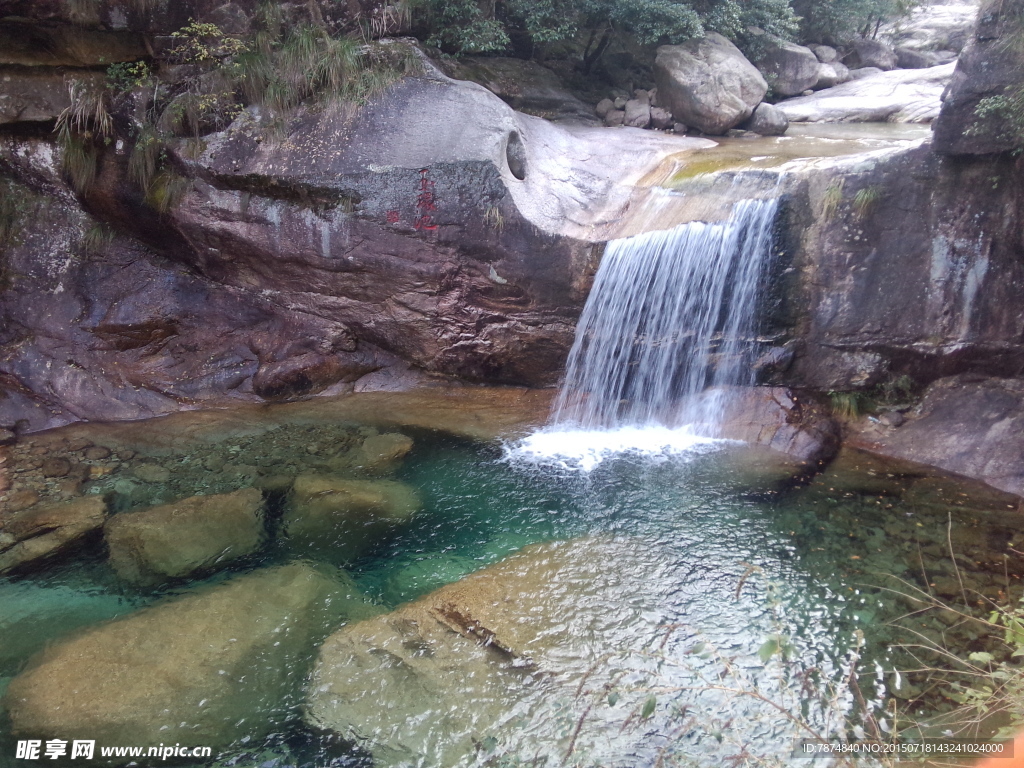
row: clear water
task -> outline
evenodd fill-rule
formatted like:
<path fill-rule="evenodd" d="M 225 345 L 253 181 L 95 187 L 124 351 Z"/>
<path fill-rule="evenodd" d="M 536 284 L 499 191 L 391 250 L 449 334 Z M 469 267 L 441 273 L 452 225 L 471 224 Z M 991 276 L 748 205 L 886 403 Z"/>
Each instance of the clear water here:
<path fill-rule="evenodd" d="M 428 712 L 407 727 L 428 735 L 438 752 L 404 764 L 378 756 L 376 764 L 455 765 L 719 765 L 742 748 L 769 761 L 792 765 L 788 751 L 803 721 L 822 732 L 833 729 L 853 696 L 842 684 L 859 632 L 865 639 L 862 686 L 868 699 L 894 689 L 893 668 L 906 660 L 891 645 L 908 635 L 898 620 L 914 605 L 887 590 L 904 582 L 959 603 L 959 587 L 951 594 L 950 545 L 961 558 L 959 572 L 973 601 L 1019 599 L 1021 591 L 1012 520 L 1001 499 L 931 474 L 849 455 L 811 484 L 768 496 L 759 493 L 758 469 L 734 445 L 703 443 L 697 451 L 631 451 L 595 464 L 591 471 L 521 460 L 495 445 L 409 430 L 417 446 L 393 476 L 420 489 L 425 506 L 409 525 L 348 568 L 362 590 L 388 610 L 537 542 L 568 541 L 566 565 L 544 586 L 525 588 L 518 598 L 524 610 L 555 601 L 557 619 L 549 629 L 556 641 L 537 657 L 547 674 L 506 690 L 497 715 L 471 754 L 452 759 L 449 745 L 466 734 L 440 731 Z M 197 581 L 146 594 L 118 582 L 98 551 L 24 577 L 0 579 L 1 676 L 9 680 L 32 652 L 82 626 L 127 613 L 142 605 L 193 590 Z M 263 739 L 229 748 L 204 765 L 275 766 L 370 765 L 369 750 L 325 739 L 302 724 L 300 704 Z M 264 454 L 266 475 L 292 463 L 316 465 L 323 458 L 294 450 L 282 432 L 280 453 L 271 436 L 232 445 L 193 445 L 160 461 L 182 469 L 173 480 L 176 495 L 217 479 L 217 488 L 249 481 L 226 469 L 209 474 L 210 454 Z M 998 640 L 970 627 L 953 627 L 934 611 L 913 616 L 914 628 L 958 651 L 998 648 Z M 950 707 L 941 696 L 925 694 L 927 680 L 905 675 L 898 703 L 932 716 Z M 291 558 L 286 545 L 275 544 L 214 580 Z M 472 712 L 479 703 L 466 694 L 466 680 L 447 679 L 451 712 Z M 334 425 L 302 426 L 306 441 L 324 446 Z M 0 741 L 0 764 L 16 765 L 9 734 Z M 114 473 L 130 476 L 133 463 L 155 459 L 137 456 Z M 125 500 L 125 510 L 152 502 L 137 496 Z M 786 652 L 761 660 L 774 642 Z"/>
<path fill-rule="evenodd" d="M 747 200 L 736 203 L 728 219 L 720 223 L 693 222 L 665 231 L 656 231 L 609 242 L 581 317 L 552 420 L 552 428 L 607 429 L 650 426 L 679 427 L 687 425 L 697 434 L 715 435 L 723 404 L 715 397 L 696 397 L 708 387 L 751 384 L 750 357 L 756 349 L 756 320 L 761 279 L 771 257 L 772 231 L 778 200 Z"/>

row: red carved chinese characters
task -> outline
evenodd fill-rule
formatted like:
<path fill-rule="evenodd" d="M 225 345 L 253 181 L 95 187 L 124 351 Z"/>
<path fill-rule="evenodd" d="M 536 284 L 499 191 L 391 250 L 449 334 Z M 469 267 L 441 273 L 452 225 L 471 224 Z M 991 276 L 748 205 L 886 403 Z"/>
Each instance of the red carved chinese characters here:
<path fill-rule="evenodd" d="M 437 210 L 435 202 L 434 183 L 428 176 L 429 170 L 425 168 L 420 170 L 420 184 L 417 202 L 417 208 L 420 214 L 414 226 L 418 230 L 432 231 L 438 229 L 438 225 L 433 223 L 431 212 Z"/>

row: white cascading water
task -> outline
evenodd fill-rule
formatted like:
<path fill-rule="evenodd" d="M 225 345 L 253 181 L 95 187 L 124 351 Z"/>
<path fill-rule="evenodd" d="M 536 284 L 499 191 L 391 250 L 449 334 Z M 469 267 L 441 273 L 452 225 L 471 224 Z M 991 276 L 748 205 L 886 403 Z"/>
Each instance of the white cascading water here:
<path fill-rule="evenodd" d="M 723 386 L 752 384 L 751 354 L 756 350 L 756 317 L 762 278 L 771 256 L 772 231 L 778 200 L 744 200 L 735 204 L 727 220 L 717 223 L 695 222 L 609 242 L 578 325 L 565 376 L 549 426 L 526 439 L 514 452 L 521 457 L 542 460 L 560 457 L 586 469 L 609 454 L 628 450 L 659 453 L 693 449 L 713 443 L 725 403 Z"/>

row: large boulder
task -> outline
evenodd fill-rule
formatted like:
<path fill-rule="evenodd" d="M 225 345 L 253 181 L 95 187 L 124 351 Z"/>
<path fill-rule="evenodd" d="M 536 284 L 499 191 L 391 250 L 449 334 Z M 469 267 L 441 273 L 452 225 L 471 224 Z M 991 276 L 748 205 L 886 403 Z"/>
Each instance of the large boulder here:
<path fill-rule="evenodd" d="M 939 57 L 936 53 L 928 51 L 918 51 L 901 47 L 897 47 L 895 51 L 897 58 L 897 63 L 900 68 L 909 69 L 920 69 L 935 66 L 940 63 Z"/>
<path fill-rule="evenodd" d="M 750 118 L 739 126 L 743 129 L 767 136 L 777 136 L 785 134 L 789 126 L 789 122 L 785 114 L 774 105 L 762 102 L 754 111 Z"/>
<path fill-rule="evenodd" d="M 9 516 L 0 517 L 0 574 L 22 569 L 66 552 L 80 543 L 87 535 L 102 528 L 107 516 L 107 505 L 103 498 L 95 496 L 75 500 L 59 504 L 35 506 Z"/>
<path fill-rule="evenodd" d="M 842 84 L 807 96 L 784 100 L 776 105 L 786 114 L 790 122 L 892 122 L 921 123 L 930 122 L 936 118 L 942 105 L 942 94 L 952 75 L 954 65 L 950 64 L 921 70 L 902 70 L 881 73 Z"/>
<path fill-rule="evenodd" d="M 1017 44 L 1020 29 L 1018 9 L 1012 4 L 986 0 L 979 9 L 976 27 L 958 61 L 935 128 L 933 145 L 936 151 L 946 154 L 990 154 L 1010 151 L 1020 146 L 1019 131 L 1007 127 L 1012 117 L 1007 110 L 998 108 L 998 97 L 1015 93 L 1021 82 L 1021 72 L 1024 68 L 1024 50 Z M 989 105 L 988 115 L 984 116 L 978 108 L 983 104 Z"/>
<path fill-rule="evenodd" d="M 629 127 L 642 128 L 646 128 L 650 125 L 651 119 L 651 109 L 649 101 L 645 99 L 631 99 L 626 102 L 624 112 L 623 125 Z"/>
<path fill-rule="evenodd" d="M 359 480 L 327 475 L 306 474 L 297 477 L 292 488 L 282 523 L 291 546 L 298 551 L 315 554 L 339 563 L 350 562 L 377 544 L 398 527 L 409 522 L 422 505 L 419 495 L 412 486 L 392 480 Z"/>
<path fill-rule="evenodd" d="M 265 541 L 262 494 L 253 487 L 228 494 L 199 496 L 139 511 L 114 515 L 105 526 L 105 536 L 110 554 L 110 563 L 121 578 L 139 585 L 153 585 L 167 580 L 215 570 L 259 549 Z"/>
<path fill-rule="evenodd" d="M 824 64 L 833 63 L 837 61 L 839 57 L 838 51 L 833 47 L 826 45 L 810 45 L 809 48 L 815 55 L 819 61 Z"/>
<path fill-rule="evenodd" d="M 851 44 L 851 48 L 842 61 L 851 69 L 856 69 L 864 67 L 875 67 L 884 71 L 888 71 L 897 67 L 897 57 L 891 46 L 881 41 L 869 39 L 857 39 Z"/>
<path fill-rule="evenodd" d="M 720 135 L 747 119 L 768 91 L 768 85 L 763 76 L 730 41 L 716 33 L 710 33 L 704 37 L 679 45 L 659 47 L 654 66 L 654 75 L 657 86 L 659 104 L 669 109 L 677 121 L 696 128 L 710 135 Z"/>
<path fill-rule="evenodd" d="M 794 96 L 814 87 L 819 80 L 821 64 L 815 53 L 808 48 L 767 35 L 757 37 L 760 52 L 755 62 L 769 84 L 773 93 L 783 97 Z"/>
<path fill-rule="evenodd" d="M 259 738 L 293 718 L 305 669 L 316 644 L 347 618 L 359 619 L 375 613 L 361 598 L 349 579 L 300 562 L 247 574 L 222 584 L 159 603 L 110 622 L 94 626 L 37 654 L 11 683 L 3 699 L 15 734 L 24 737 L 97 740 L 100 744 L 130 744 L 187 743 L 221 748 L 240 738 Z"/>
<path fill-rule="evenodd" d="M 849 81 L 851 78 L 851 72 L 845 65 L 840 62 L 837 61 L 829 63 L 824 63 L 820 64 L 818 79 L 812 89 L 816 90 L 833 87 Z"/>

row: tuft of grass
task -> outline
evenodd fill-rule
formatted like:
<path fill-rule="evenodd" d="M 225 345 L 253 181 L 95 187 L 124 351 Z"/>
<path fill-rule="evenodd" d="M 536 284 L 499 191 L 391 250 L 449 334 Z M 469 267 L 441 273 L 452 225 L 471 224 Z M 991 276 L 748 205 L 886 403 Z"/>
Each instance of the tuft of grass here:
<path fill-rule="evenodd" d="M 905 374 L 897 377 L 892 377 L 876 387 L 876 398 L 879 402 L 889 405 L 908 401 L 913 398 L 916 387 L 916 383 L 913 378 Z"/>
<path fill-rule="evenodd" d="M 868 399 L 863 393 L 850 391 L 844 392 L 832 391 L 828 393 L 833 414 L 842 419 L 852 420 L 857 418 L 867 411 Z"/>
<path fill-rule="evenodd" d="M 843 197 L 844 180 L 840 179 L 831 183 L 826 189 L 823 195 L 822 202 L 822 210 L 821 214 L 823 218 L 830 219 L 836 214 Z"/>
<path fill-rule="evenodd" d="M 503 231 L 505 224 L 505 219 L 499 207 L 495 205 L 490 205 L 486 211 L 483 218 L 485 225 L 494 229 L 499 233 Z"/>
<path fill-rule="evenodd" d="M 114 230 L 102 223 L 96 223 L 85 232 L 82 239 L 82 248 L 87 253 L 100 253 L 110 246 L 114 239 L 116 234 Z"/>
<path fill-rule="evenodd" d="M 87 195 L 94 185 L 98 174 L 98 152 L 95 146 L 90 142 L 76 134 L 68 134 L 60 138 L 60 143 L 63 151 L 62 158 L 62 168 L 67 175 L 75 192 L 81 195 Z"/>
<path fill-rule="evenodd" d="M 192 187 L 193 181 L 176 173 L 170 169 L 163 169 L 156 175 L 146 190 L 146 203 L 161 214 L 165 214 L 177 206 Z"/>
<path fill-rule="evenodd" d="M 875 207 L 881 199 L 882 195 L 881 187 L 876 186 L 868 186 L 857 191 L 854 197 L 853 204 L 853 208 L 859 217 L 863 218 L 873 211 Z"/>
<path fill-rule="evenodd" d="M 58 136 L 65 136 L 72 133 L 88 134 L 100 139 L 110 138 L 114 132 L 113 119 L 107 108 L 105 89 L 91 88 L 79 80 L 72 79 L 67 81 L 70 104 L 58 116 L 55 127 Z"/>

